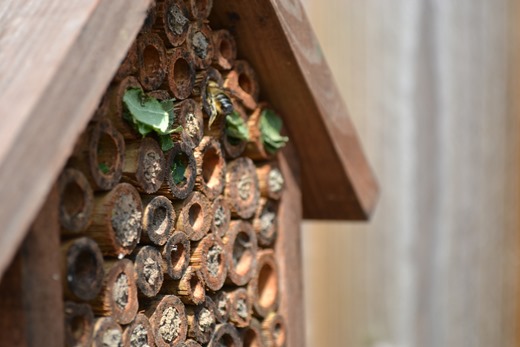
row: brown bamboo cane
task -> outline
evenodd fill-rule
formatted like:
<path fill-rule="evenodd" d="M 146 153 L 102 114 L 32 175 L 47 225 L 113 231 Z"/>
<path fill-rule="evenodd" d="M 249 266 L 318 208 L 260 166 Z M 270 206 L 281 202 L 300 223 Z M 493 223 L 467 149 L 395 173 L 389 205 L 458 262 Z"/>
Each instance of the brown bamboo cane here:
<path fill-rule="evenodd" d="M 144 206 L 143 213 L 142 226 L 141 243 L 148 244 L 152 243 L 158 246 L 164 245 L 173 233 L 175 229 L 176 213 L 170 200 L 164 196 L 144 195 L 142 199 Z"/>
<path fill-rule="evenodd" d="M 136 275 L 132 261 L 127 259 L 111 261 L 105 261 L 105 275 L 101 292 L 91 303 L 94 313 L 99 316 L 111 316 L 118 324 L 129 324 L 135 317 L 137 313 L 139 305 L 138 298 L 138 292 L 136 284 Z"/>
<path fill-rule="evenodd" d="M 90 306 L 85 303 L 78 303 L 70 301 L 66 301 L 64 309 L 65 323 L 65 346 L 70 347 L 87 347 L 91 345 L 92 341 L 92 336 L 94 325 L 94 315 Z"/>
<path fill-rule="evenodd" d="M 201 107 L 194 99 L 187 99 L 175 104 L 174 109 L 177 118 L 176 120 L 183 130 L 180 134 L 176 133 L 171 134 L 174 141 L 181 141 L 194 150 L 199 144 L 204 134 L 204 122 Z"/>
<path fill-rule="evenodd" d="M 267 199 L 262 197 L 259 201 L 258 207 L 255 213 L 252 224 L 256 234 L 259 245 L 265 247 L 271 246 L 275 242 L 278 232 L 278 220 L 277 216 L 279 205 L 279 201 Z"/>
<path fill-rule="evenodd" d="M 141 33 L 137 39 L 137 49 L 138 79 L 144 89 L 149 91 L 159 88 L 162 84 L 166 75 L 167 63 L 166 50 L 163 42 L 159 35 L 149 32 L 151 33 Z"/>
<path fill-rule="evenodd" d="M 162 255 L 156 247 L 152 246 L 137 247 L 139 248 L 134 251 L 135 256 L 133 257 L 136 276 L 136 282 L 140 296 L 153 297 L 159 293 L 163 284 L 164 279 Z"/>
<path fill-rule="evenodd" d="M 85 237 L 66 241 L 61 245 L 62 257 L 62 265 L 61 269 L 63 284 L 65 298 L 72 300 L 89 301 L 96 297 L 100 291 L 102 287 L 104 275 L 103 258 L 100 250 L 97 244 L 89 238 Z"/>
<path fill-rule="evenodd" d="M 191 249 L 190 242 L 186 234 L 182 231 L 175 231 L 168 240 L 162 249 L 161 253 L 163 258 L 163 271 L 173 280 L 180 280 L 184 274 L 190 262 L 190 253 Z"/>
<path fill-rule="evenodd" d="M 67 234 L 76 235 L 86 229 L 89 225 L 91 221 L 93 205 L 93 191 L 87 179 L 81 171 L 69 167 L 62 172 L 58 180 L 58 186 L 60 198 L 60 202 L 59 217 L 62 228 L 62 234 Z"/>
<path fill-rule="evenodd" d="M 197 305 L 203 303 L 206 295 L 204 281 L 200 271 L 188 266 L 182 277 L 177 281 L 166 278 L 160 292 L 166 294 L 173 294 L 180 298 L 185 304 Z"/>
<path fill-rule="evenodd" d="M 236 59 L 237 53 L 236 43 L 235 39 L 228 30 L 223 29 L 221 30 L 213 31 L 212 39 L 214 48 L 213 64 L 217 69 L 222 70 L 229 70 L 233 68 Z"/>
<path fill-rule="evenodd" d="M 181 202 L 174 203 L 174 207 L 178 216 L 175 229 L 184 231 L 191 241 L 197 241 L 202 239 L 208 232 L 211 226 L 212 216 L 211 202 L 202 194 L 200 192 L 194 191 Z"/>
<path fill-rule="evenodd" d="M 189 52 L 196 68 L 199 69 L 205 69 L 210 66 L 214 55 L 214 49 L 212 39 L 212 30 L 206 23 L 198 21 L 196 22 L 191 22 L 189 26 L 186 41 L 187 48 Z"/>
<path fill-rule="evenodd" d="M 262 163 L 257 164 L 256 172 L 258 177 L 261 196 L 267 198 L 275 200 L 279 200 L 281 198 L 285 185 L 285 181 L 278 164 L 275 160 L 270 162 Z"/>
<path fill-rule="evenodd" d="M 203 21 L 207 19 L 212 9 L 213 5 L 213 0 L 183 0 L 188 8 L 189 18 L 194 21 Z"/>
<path fill-rule="evenodd" d="M 122 342 L 122 329 L 120 325 L 111 317 L 102 317 L 96 319 L 94 325 L 93 340 L 92 347 L 121 346 Z"/>
<path fill-rule="evenodd" d="M 223 86 L 230 91 L 232 95 L 241 101 L 245 108 L 252 111 L 257 107 L 259 93 L 260 89 L 256 73 L 249 63 L 244 60 L 236 60 L 233 69 L 226 74 L 224 78 L 224 82 Z"/>
<path fill-rule="evenodd" d="M 165 161 L 164 154 L 156 140 L 146 137 L 139 141 L 126 141 L 125 159 L 123 169 L 122 181 L 132 184 L 138 191 L 149 194 L 156 192 L 163 183 L 164 175 Z"/>
<path fill-rule="evenodd" d="M 248 286 L 248 293 L 253 301 L 254 314 L 259 317 L 266 317 L 269 313 L 277 310 L 278 308 L 280 298 L 279 283 L 279 272 L 277 263 L 273 249 L 266 249 L 260 251 L 257 256 L 257 271 Z"/>
<path fill-rule="evenodd" d="M 176 47 L 181 45 L 185 42 L 190 22 L 188 10 L 183 0 L 166 0 L 158 2 L 156 10 L 157 16 L 153 29 L 153 31 L 161 35 L 165 43 L 169 47 Z"/>
<path fill-rule="evenodd" d="M 189 97 L 193 90 L 195 81 L 195 67 L 193 59 L 185 44 L 179 47 L 167 50 L 167 59 L 168 63 L 167 70 L 167 74 L 162 87 L 170 92 L 177 100 L 183 100 Z"/>
<path fill-rule="evenodd" d="M 286 338 L 287 334 L 286 329 L 287 329 L 284 317 L 277 313 L 273 312 L 266 317 L 262 323 L 262 332 L 264 339 L 266 347 L 284 347 L 286 344 Z"/>
<path fill-rule="evenodd" d="M 224 323 L 216 326 L 215 331 L 207 347 L 222 347 L 220 346 L 229 347 L 241 347 L 242 345 L 239 334 L 237 330 L 233 325 L 228 323 Z"/>
<path fill-rule="evenodd" d="M 122 346 L 126 347 L 149 346 L 147 347 L 155 346 L 154 335 L 151 325 L 148 318 L 142 313 L 138 313 L 132 323 L 124 328 L 122 339 Z"/>
<path fill-rule="evenodd" d="M 248 158 L 241 157 L 228 163 L 226 173 L 226 184 L 224 193 L 231 210 L 233 216 L 239 217 L 245 219 L 251 218 L 254 214 L 257 208 L 260 194 L 258 180 L 253 162 Z"/>
<path fill-rule="evenodd" d="M 155 342 L 158 347 L 166 347 L 179 346 L 185 341 L 187 332 L 187 322 L 185 310 L 185 306 L 179 298 L 174 295 L 166 295 L 164 296 L 158 296 L 153 300 L 149 304 L 144 310 L 144 314 L 148 317 L 155 337 Z"/>
<path fill-rule="evenodd" d="M 258 248 L 256 235 L 250 223 L 246 221 L 239 220 L 235 220 L 230 222 L 230 226 L 223 238 L 223 242 L 225 246 L 225 252 L 227 257 L 228 269 L 226 283 L 241 286 L 247 284 L 253 276 L 256 271 L 257 265 L 257 252 Z"/>
<path fill-rule="evenodd" d="M 229 319 L 230 304 L 229 299 L 226 293 L 222 291 L 219 291 L 209 295 L 212 300 L 215 306 L 215 318 L 218 323 L 226 323 Z"/>
<path fill-rule="evenodd" d="M 252 318 L 249 326 L 245 328 L 240 332 L 243 343 L 243 347 L 265 347 L 265 344 L 263 340 L 262 329 L 260 322 L 256 319 Z"/>
<path fill-rule="evenodd" d="M 207 344 L 211 338 L 215 328 L 216 322 L 214 310 L 214 305 L 211 299 L 207 298 L 201 305 L 195 306 L 187 306 L 186 308 L 188 324 L 188 337 L 192 338 L 201 344 Z"/>
<path fill-rule="evenodd" d="M 248 326 L 251 320 L 252 316 L 252 299 L 245 288 L 240 287 L 235 289 L 227 289 L 226 291 L 230 303 L 229 320 L 236 326 L 242 328 Z"/>
<path fill-rule="evenodd" d="M 174 143 L 174 147 L 167 153 L 166 158 L 165 178 L 163 184 L 160 188 L 157 193 L 165 196 L 172 200 L 176 199 L 178 200 L 185 199 L 192 191 L 194 187 L 196 174 L 196 163 L 192 149 L 182 142 Z M 172 168 L 176 165 L 181 165 L 186 168 L 183 180 L 177 183 L 174 179 L 172 172 Z"/>
<path fill-rule="evenodd" d="M 115 257 L 121 257 L 131 253 L 139 241 L 142 227 L 142 203 L 138 192 L 132 185 L 125 183 L 120 183 L 114 189 L 107 193 L 95 195 L 94 209 L 92 223 L 88 231 L 88 235 L 94 239 L 98 244 L 104 255 Z"/>
<path fill-rule="evenodd" d="M 210 201 L 215 199 L 223 192 L 225 181 L 226 163 L 221 148 L 220 143 L 215 139 L 211 137 L 205 136 L 200 143 L 198 147 L 195 148 L 194 153 L 197 166 L 197 175 L 195 183 L 195 189 L 201 191 Z"/>
<path fill-rule="evenodd" d="M 231 212 L 228 204 L 225 198 L 221 195 L 214 200 L 212 204 L 213 217 L 210 230 L 216 237 L 221 239 L 229 228 L 229 224 L 231 220 Z"/>
<path fill-rule="evenodd" d="M 216 291 L 222 288 L 227 274 L 227 265 L 224 247 L 221 241 L 212 234 L 209 234 L 200 241 L 196 242 L 192 245 L 190 263 L 195 269 L 200 269 L 207 288 L 212 291 Z"/>

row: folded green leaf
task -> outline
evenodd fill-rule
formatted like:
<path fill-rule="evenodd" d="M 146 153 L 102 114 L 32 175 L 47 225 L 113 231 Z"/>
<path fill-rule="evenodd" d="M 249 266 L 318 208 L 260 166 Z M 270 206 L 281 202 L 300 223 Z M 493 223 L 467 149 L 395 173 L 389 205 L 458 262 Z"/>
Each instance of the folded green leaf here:
<path fill-rule="evenodd" d="M 178 160 L 174 160 L 171 169 L 171 175 L 174 182 L 177 185 L 181 183 L 186 179 L 185 175 L 186 171 L 186 167 L 182 161 Z"/>
<path fill-rule="evenodd" d="M 173 148 L 174 144 L 174 143 L 170 135 L 168 134 L 164 135 L 160 135 L 158 136 L 162 151 L 165 152 Z"/>
<path fill-rule="evenodd" d="M 104 174 L 108 174 L 110 172 L 110 168 L 106 165 L 108 164 L 103 163 L 99 163 L 98 166 L 99 170 Z"/>
<path fill-rule="evenodd" d="M 246 123 L 243 119 L 238 112 L 235 111 L 230 114 L 226 116 L 226 135 L 230 138 L 237 141 L 249 141 L 249 131 Z"/>
<path fill-rule="evenodd" d="M 164 109 L 162 104 L 156 99 L 148 96 L 140 89 L 132 88 L 125 91 L 123 98 L 123 102 L 131 115 L 133 121 L 137 126 L 139 131 L 143 130 L 148 128 L 138 125 L 143 124 L 151 128 L 160 134 L 167 132 L 170 121 L 170 114 Z"/>
<path fill-rule="evenodd" d="M 268 109 L 264 109 L 261 114 L 260 119 L 259 128 L 260 126 L 261 137 L 264 147 L 268 153 L 273 154 L 277 151 L 285 146 L 289 139 L 289 138 L 280 134 L 283 124 L 281 118 L 272 110 Z"/>

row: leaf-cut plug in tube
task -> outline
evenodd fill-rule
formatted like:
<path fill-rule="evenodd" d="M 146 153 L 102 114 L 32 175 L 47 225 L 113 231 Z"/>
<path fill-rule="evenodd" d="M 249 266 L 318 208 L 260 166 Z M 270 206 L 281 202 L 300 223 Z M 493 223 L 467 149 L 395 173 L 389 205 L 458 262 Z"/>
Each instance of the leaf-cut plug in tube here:
<path fill-rule="evenodd" d="M 196 163 L 192 149 L 187 146 L 186 144 L 177 142 L 171 150 L 167 153 L 166 158 L 165 178 L 162 186 L 158 191 L 158 193 L 167 197 L 170 199 L 185 199 L 192 191 L 194 187 L 196 175 Z"/>
<path fill-rule="evenodd" d="M 165 163 L 164 155 L 157 141 L 149 137 L 145 137 L 140 141 L 127 142 L 123 172 L 123 181 L 133 184 L 138 191 L 149 194 L 156 192 L 163 183 Z"/>

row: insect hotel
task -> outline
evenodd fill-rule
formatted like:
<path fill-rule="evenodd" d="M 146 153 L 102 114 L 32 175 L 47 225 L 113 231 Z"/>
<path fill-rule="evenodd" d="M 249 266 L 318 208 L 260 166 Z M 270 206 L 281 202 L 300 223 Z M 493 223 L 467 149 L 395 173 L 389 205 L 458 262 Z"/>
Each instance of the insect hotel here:
<path fill-rule="evenodd" d="M 1 129 L 0 176 L 2 196 L 0 244 L 0 346 L 305 346 L 300 235 L 301 218 L 366 220 L 374 207 L 378 189 L 345 108 L 299 1 L 134 0 L 8 1 L 1 5 L 3 37 L 0 41 L 1 106 L 5 124 Z"/>

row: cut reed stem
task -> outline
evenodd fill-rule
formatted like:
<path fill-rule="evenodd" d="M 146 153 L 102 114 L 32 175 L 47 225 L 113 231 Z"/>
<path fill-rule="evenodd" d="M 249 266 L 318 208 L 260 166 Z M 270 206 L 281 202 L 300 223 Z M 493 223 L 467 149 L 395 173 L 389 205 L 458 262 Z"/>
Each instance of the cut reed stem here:
<path fill-rule="evenodd" d="M 92 347 L 121 346 L 122 342 L 122 329 L 120 325 L 116 323 L 112 317 L 104 317 L 95 319 L 93 337 L 93 342 Z"/>
<path fill-rule="evenodd" d="M 64 312 L 65 320 L 65 346 L 70 347 L 87 347 L 92 345 L 92 337 L 94 322 L 94 316 L 90 305 L 85 303 L 78 303 L 67 301 L 65 304 Z"/>
<path fill-rule="evenodd" d="M 158 196 L 144 196 L 143 198 L 144 208 L 142 226 L 141 243 L 152 243 L 159 246 L 163 246 L 176 229 L 174 227 L 176 218 L 176 214 L 170 199 L 160 195 Z"/>
<path fill-rule="evenodd" d="M 266 317 L 271 312 L 277 310 L 279 303 L 279 285 L 278 281 L 279 277 L 278 267 L 275 256 L 274 251 L 270 249 L 266 249 L 259 252 L 257 256 L 257 271 L 248 286 L 248 292 L 253 301 L 254 313 L 260 317 Z"/>
<path fill-rule="evenodd" d="M 241 286 L 247 284 L 253 276 L 256 270 L 257 260 L 257 242 L 256 235 L 250 223 L 245 221 L 237 220 L 239 221 L 231 221 L 230 226 L 223 239 L 225 250 L 227 256 L 228 268 L 226 283 Z"/>
<path fill-rule="evenodd" d="M 218 323 L 226 323 L 229 319 L 230 304 L 229 299 L 226 293 L 222 291 L 219 291 L 210 296 L 215 306 L 215 317 Z"/>
<path fill-rule="evenodd" d="M 185 310 L 185 306 L 179 298 L 174 295 L 167 295 L 163 296 L 158 296 L 155 300 L 151 301 L 147 308 L 144 310 L 144 314 L 148 317 L 155 337 L 155 342 L 158 347 L 162 347 L 179 346 L 185 341 L 187 332 L 187 323 Z"/>
<path fill-rule="evenodd" d="M 165 163 L 164 155 L 157 141 L 149 137 L 145 137 L 141 141 L 131 142 L 127 142 L 125 154 L 125 160 L 123 168 L 123 181 L 133 184 L 138 191 L 149 194 L 156 192 L 163 183 Z"/>
<path fill-rule="evenodd" d="M 266 317 L 262 323 L 262 332 L 266 346 L 271 347 L 282 347 L 286 345 L 286 326 L 284 318 L 279 314 L 272 312 Z"/>
<path fill-rule="evenodd" d="M 218 238 L 222 238 L 228 229 L 231 218 L 231 212 L 229 206 L 227 202 L 223 196 L 219 196 L 213 201 L 212 208 L 212 213 L 213 217 L 211 225 L 211 232 Z"/>
<path fill-rule="evenodd" d="M 233 325 L 228 323 L 224 323 L 216 326 L 215 331 L 207 347 L 241 347 L 242 345 L 239 334 L 237 330 Z"/>
<path fill-rule="evenodd" d="M 234 38 L 228 30 L 222 29 L 224 30 L 213 31 L 212 39 L 214 48 L 213 65 L 220 70 L 229 70 L 233 68 L 236 58 L 237 53 L 236 42 Z"/>
<path fill-rule="evenodd" d="M 241 336 L 243 343 L 243 347 L 266 347 L 266 346 L 263 340 L 262 332 L 262 328 L 260 323 L 257 319 L 252 318 L 250 323 L 248 327 L 244 328 L 241 332 Z"/>
<path fill-rule="evenodd" d="M 182 46 L 167 51 L 168 62 L 167 73 L 167 77 L 164 82 L 163 87 L 171 92 L 172 95 L 177 99 L 182 100 L 189 97 L 194 87 L 195 79 L 195 66 L 192 57 L 186 47 L 187 46 Z"/>
<path fill-rule="evenodd" d="M 224 247 L 221 241 L 211 234 L 209 234 L 200 241 L 194 244 L 192 248 L 190 263 L 196 269 L 200 269 L 207 288 L 213 291 L 219 290 L 223 285 L 226 278 L 227 270 L 227 265 Z"/>
<path fill-rule="evenodd" d="M 181 45 L 185 42 L 189 26 L 189 18 L 188 10 L 183 0 L 165 0 L 158 3 L 156 11 L 157 15 L 157 18 L 154 25 L 154 31 L 158 33 L 169 47 L 176 47 Z"/>
<path fill-rule="evenodd" d="M 153 90 L 159 88 L 163 82 L 166 72 L 167 63 L 165 47 L 161 38 L 156 33 L 142 33 L 137 37 L 138 76 L 140 83 L 145 90 Z"/>
<path fill-rule="evenodd" d="M 110 87 L 107 92 L 109 105 L 108 110 L 108 117 L 116 129 L 122 134 L 125 139 L 138 140 L 142 137 L 129 122 L 124 119 L 124 109 L 123 98 L 127 89 L 143 89 L 143 88 L 135 76 L 127 76 L 118 83 Z"/>
<path fill-rule="evenodd" d="M 213 6 L 213 0 L 183 0 L 188 8 L 189 18 L 194 21 L 203 21 L 207 19 L 210 14 L 211 10 Z"/>
<path fill-rule="evenodd" d="M 122 340 L 123 344 L 121 345 L 124 347 L 155 346 L 154 338 L 154 334 L 150 323 L 148 318 L 144 314 L 140 313 L 136 315 L 136 316 L 133 322 L 124 329 Z"/>
<path fill-rule="evenodd" d="M 204 344 L 208 343 L 214 331 L 216 322 L 215 317 L 213 303 L 211 299 L 207 298 L 208 301 L 204 301 L 203 305 L 195 306 L 187 306 L 188 333 L 188 337 L 195 339 L 198 343 Z"/>
<path fill-rule="evenodd" d="M 219 196 L 224 189 L 226 165 L 219 142 L 215 139 L 211 137 L 205 136 L 202 140 L 198 147 L 194 150 L 194 154 L 197 165 L 197 175 L 195 183 L 195 189 L 201 191 L 208 199 L 213 200 Z"/>
<path fill-rule="evenodd" d="M 285 184 L 285 181 L 278 164 L 274 161 L 260 164 L 258 164 L 256 170 L 259 182 L 260 193 L 263 197 L 275 200 L 279 200 L 281 198 Z"/>
<path fill-rule="evenodd" d="M 230 303 L 230 313 L 229 311 L 230 321 L 232 322 L 238 327 L 245 327 L 249 325 L 251 319 L 252 307 L 252 300 L 249 296 L 245 288 L 239 288 L 227 291 L 228 298 Z"/>
<path fill-rule="evenodd" d="M 238 98 L 245 107 L 250 110 L 254 110 L 257 106 L 259 91 L 259 83 L 255 72 L 248 62 L 243 60 L 236 60 L 233 69 L 226 74 L 224 83 L 224 87 L 232 93 L 234 97 Z"/>
<path fill-rule="evenodd" d="M 245 219 L 251 218 L 254 214 L 257 208 L 260 194 L 258 180 L 253 162 L 248 158 L 241 157 L 228 163 L 226 173 L 226 179 L 225 196 L 233 215 Z"/>
<path fill-rule="evenodd" d="M 166 157 L 166 165 L 164 183 L 158 191 L 159 194 L 164 195 L 170 199 L 185 199 L 192 191 L 195 183 L 196 173 L 196 162 L 191 148 L 187 145 L 178 141 L 168 153 Z"/>
<path fill-rule="evenodd" d="M 64 170 L 61 174 L 58 180 L 58 186 L 60 197 L 60 205 L 59 214 L 60 222 L 63 228 L 62 233 L 74 235 L 85 230 L 90 225 L 93 206 L 93 191 L 87 179 L 81 171 L 70 168 Z"/>
<path fill-rule="evenodd" d="M 253 220 L 253 227 L 256 233 L 259 245 L 266 247 L 271 246 L 275 242 L 278 231 L 278 221 L 277 216 L 279 204 L 279 201 L 264 198 L 260 198 L 258 207 Z"/>
<path fill-rule="evenodd" d="M 161 291 L 164 294 L 174 294 L 180 298 L 185 304 L 191 304 L 198 305 L 205 301 L 205 292 L 204 281 L 200 270 L 193 269 L 192 267 L 188 266 L 181 279 L 177 281 L 171 280 L 167 278 L 162 286 Z"/>
<path fill-rule="evenodd" d="M 210 228 L 212 220 L 212 211 L 210 202 L 204 195 L 199 192 L 192 192 L 186 199 L 179 203 L 174 204 L 178 217 L 176 224 L 176 230 L 183 230 L 191 241 L 197 241 L 203 238 L 208 232 Z"/>
<path fill-rule="evenodd" d="M 186 234 L 181 231 L 176 231 L 168 240 L 161 253 L 162 253 L 164 263 L 162 269 L 168 274 L 171 279 L 176 280 L 181 279 L 190 263 L 190 242 Z"/>
<path fill-rule="evenodd" d="M 134 262 L 134 266 L 136 274 L 136 282 L 141 294 L 147 297 L 153 297 L 159 292 L 163 284 L 164 276 L 162 266 L 162 256 L 158 249 L 152 246 L 145 246 L 140 248 L 135 256 Z"/>
<path fill-rule="evenodd" d="M 176 133 L 172 134 L 172 138 L 177 141 L 182 141 L 189 147 L 193 149 L 199 145 L 204 133 L 204 122 L 201 107 L 192 99 L 187 99 L 175 104 L 174 110 L 177 117 L 176 122 L 181 126 L 183 130 L 180 134 Z"/>
<path fill-rule="evenodd" d="M 188 31 L 186 42 L 187 47 L 196 68 L 199 69 L 207 69 L 211 64 L 214 53 L 214 49 L 212 39 L 212 31 L 210 27 L 203 22 L 191 22 Z M 202 0 L 206 2 L 211 0 Z"/>

